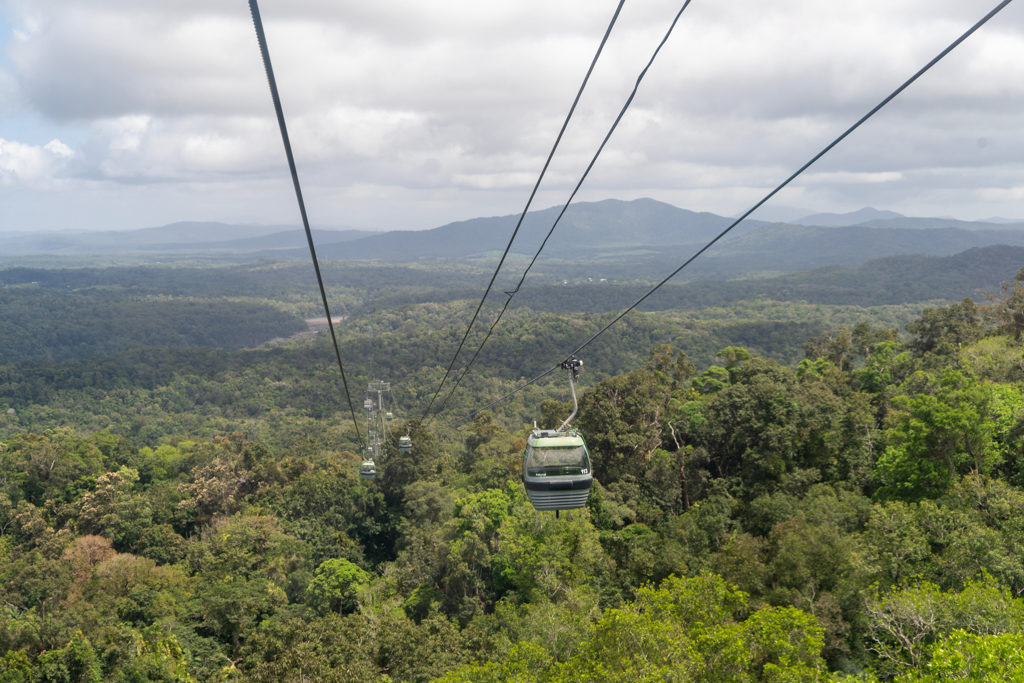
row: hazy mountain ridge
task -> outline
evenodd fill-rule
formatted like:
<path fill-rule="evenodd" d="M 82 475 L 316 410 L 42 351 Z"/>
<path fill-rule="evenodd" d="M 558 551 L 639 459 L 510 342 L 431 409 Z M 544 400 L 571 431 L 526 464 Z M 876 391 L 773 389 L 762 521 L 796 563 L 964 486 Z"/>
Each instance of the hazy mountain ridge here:
<path fill-rule="evenodd" d="M 134 253 L 195 252 L 217 250 L 240 252 L 305 247 L 305 234 L 300 226 L 278 225 L 231 224 L 217 222 L 179 222 L 162 226 L 123 231 L 61 232 L 11 232 L 0 235 L 3 241 L 0 256 L 33 255 L 53 255 Z M 375 234 L 371 231 L 351 229 L 339 230 L 313 229 L 316 242 L 328 243 L 355 239 Z"/>
<path fill-rule="evenodd" d="M 970 297 L 983 302 L 986 294 L 999 292 L 1003 282 L 1011 281 L 1024 263 L 1024 247 L 998 245 L 973 249 L 949 256 L 904 255 L 875 259 L 857 267 L 831 266 L 770 277 L 708 281 L 699 279 L 670 282 L 646 301 L 640 308 L 648 311 L 697 309 L 709 306 L 727 306 L 738 302 L 759 300 L 796 301 L 816 304 L 873 306 L 905 304 L 943 299 L 956 300 Z M 631 304 L 650 288 L 644 284 L 612 285 L 578 279 L 563 285 L 544 284 L 525 287 L 513 305 L 558 312 L 600 312 L 620 310 Z"/>
<path fill-rule="evenodd" d="M 630 201 L 610 200 L 572 205 L 566 212 L 545 248 L 544 254 L 551 258 L 570 259 L 579 252 L 611 251 L 621 253 L 623 249 L 659 249 L 666 244 L 682 244 L 706 241 L 726 227 L 732 220 L 706 212 L 694 212 L 649 199 Z M 423 231 L 396 231 L 372 236 L 321 251 L 325 258 L 376 259 L 397 261 L 433 258 L 472 256 L 503 250 L 518 220 L 517 214 L 466 220 Z M 535 253 L 562 208 L 553 207 L 529 213 L 523 222 L 510 251 L 518 254 L 531 255 Z M 749 226 L 770 225 L 760 221 L 750 221 Z"/>
<path fill-rule="evenodd" d="M 306 236 L 304 230 L 292 228 L 287 230 L 243 238 L 208 242 L 198 245 L 180 242 L 160 245 L 154 245 L 158 248 L 162 247 L 174 250 L 184 250 L 209 249 L 242 252 L 247 252 L 280 249 L 308 249 Z M 372 231 L 352 229 L 342 230 L 313 229 L 312 232 L 315 245 L 331 244 L 350 241 L 376 234 Z"/>
<path fill-rule="evenodd" d="M 794 272 L 826 266 L 857 266 L 876 258 L 909 254 L 948 256 L 970 249 L 998 244 L 1024 246 L 1024 223 L 965 222 L 952 219 L 908 217 L 868 208 L 848 214 L 813 214 L 787 224 L 745 220 L 683 273 L 683 277 L 728 278 L 760 273 Z M 651 199 L 611 200 L 578 203 L 569 208 L 543 251 L 541 263 L 632 263 L 639 274 L 652 277 L 685 261 L 735 220 L 706 212 L 694 212 Z M 304 233 L 299 227 L 230 225 L 219 223 L 177 223 L 162 227 L 122 232 L 6 236 L 0 256 L 93 254 L 133 255 L 140 258 L 208 258 L 245 262 L 267 259 L 309 259 Z M 475 218 L 421 231 L 314 230 L 318 256 L 325 260 L 352 260 L 406 263 L 422 260 L 492 258 L 503 250 L 519 216 L 511 215 Z M 562 208 L 554 207 L 528 213 L 509 252 L 518 258 L 533 256 Z"/>
<path fill-rule="evenodd" d="M 717 269 L 725 276 L 734 276 L 746 272 L 788 272 L 833 265 L 851 267 L 863 264 L 873 259 L 902 255 L 950 256 L 970 249 L 997 245 L 1024 246 L 1024 231 L 1002 230 L 963 230 L 952 228 L 921 230 L 906 228 L 881 228 L 866 226 L 835 228 L 778 225 L 766 230 L 754 231 L 725 243 L 707 253 L 704 269 Z"/>
<path fill-rule="evenodd" d="M 984 231 L 1001 231 L 1024 230 L 1024 223 L 1017 221 L 999 221 L 995 222 L 977 221 L 970 222 L 947 218 L 907 217 L 899 217 L 901 218 L 872 220 L 859 224 L 866 227 L 894 228 L 926 230 L 952 228 L 965 230 Z"/>
<path fill-rule="evenodd" d="M 903 215 L 895 212 L 875 209 L 870 206 L 856 211 L 847 213 L 819 213 L 806 216 L 789 222 L 801 225 L 828 227 L 842 227 L 861 224 L 870 221 L 904 218 Z"/>
<path fill-rule="evenodd" d="M 1024 229 L 1024 221 L 1016 219 L 993 218 L 975 221 L 967 221 L 946 217 L 911 217 L 890 211 L 879 210 L 869 207 L 856 211 L 842 214 L 830 213 L 813 214 L 787 222 L 798 225 L 824 227 L 849 227 L 858 226 L 903 229 L 930 229 L 953 228 L 968 230 L 1003 230 Z"/>

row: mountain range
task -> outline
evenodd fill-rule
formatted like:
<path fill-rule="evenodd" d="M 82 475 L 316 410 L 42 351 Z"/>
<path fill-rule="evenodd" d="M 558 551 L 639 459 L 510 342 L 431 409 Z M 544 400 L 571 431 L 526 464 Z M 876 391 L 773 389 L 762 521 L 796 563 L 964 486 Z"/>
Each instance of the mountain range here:
<path fill-rule="evenodd" d="M 813 214 L 785 223 L 745 220 L 697 260 L 691 272 L 696 276 L 734 277 L 752 273 L 789 272 L 827 266 L 855 267 L 875 258 L 913 254 L 948 256 L 973 248 L 999 244 L 1024 246 L 1024 222 L 971 222 L 945 218 L 911 217 L 869 208 L 847 214 Z M 544 249 L 542 259 L 549 262 L 632 262 L 660 267 L 682 262 L 727 228 L 735 220 L 707 212 L 694 212 L 651 199 L 611 200 L 574 204 L 568 209 Z M 3 233 L 0 258 L 9 263 L 27 255 L 61 257 L 117 256 L 141 259 L 203 258 L 242 262 L 265 259 L 306 259 L 309 255 L 304 232 L 300 227 L 241 225 L 206 222 L 188 222 L 131 231 L 60 233 Z M 421 260 L 489 258 L 501 253 L 519 218 L 515 215 L 476 218 L 419 231 L 313 230 L 314 240 L 320 259 L 413 262 Z M 560 206 L 528 213 L 511 248 L 511 254 L 532 257 L 558 215 Z"/>

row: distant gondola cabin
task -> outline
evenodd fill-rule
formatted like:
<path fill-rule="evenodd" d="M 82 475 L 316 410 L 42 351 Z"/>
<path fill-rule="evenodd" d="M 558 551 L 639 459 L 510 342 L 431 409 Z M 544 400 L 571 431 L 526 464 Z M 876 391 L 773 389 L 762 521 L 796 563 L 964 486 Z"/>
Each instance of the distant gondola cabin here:
<path fill-rule="evenodd" d="M 360 467 L 360 477 L 363 479 L 373 479 L 376 475 L 376 471 L 375 462 L 372 460 L 364 460 Z"/>

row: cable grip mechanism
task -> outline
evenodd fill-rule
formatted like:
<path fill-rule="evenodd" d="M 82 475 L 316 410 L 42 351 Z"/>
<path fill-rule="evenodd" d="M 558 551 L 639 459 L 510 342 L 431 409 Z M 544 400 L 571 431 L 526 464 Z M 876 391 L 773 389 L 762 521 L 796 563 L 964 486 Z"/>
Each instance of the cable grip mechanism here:
<path fill-rule="evenodd" d="M 570 372 L 573 380 L 578 379 L 580 371 L 584 362 L 573 355 L 560 363 L 560 368 Z"/>
<path fill-rule="evenodd" d="M 578 379 L 580 370 L 583 364 L 582 360 L 576 358 L 572 355 L 560 364 L 560 368 L 569 371 L 569 381 L 573 404 L 573 411 L 557 430 L 564 431 L 568 428 L 569 423 L 574 419 L 578 411 L 578 403 L 574 384 L 574 380 Z"/>

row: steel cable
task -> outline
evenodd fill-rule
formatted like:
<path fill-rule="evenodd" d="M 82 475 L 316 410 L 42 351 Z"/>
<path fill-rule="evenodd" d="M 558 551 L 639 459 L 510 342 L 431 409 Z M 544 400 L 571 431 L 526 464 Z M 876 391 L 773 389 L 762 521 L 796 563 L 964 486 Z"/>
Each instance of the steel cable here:
<path fill-rule="evenodd" d="M 272 67 L 270 56 L 258 6 L 257 0 L 249 0 L 250 10 L 260 49 L 286 155 L 314 269 L 329 330 L 346 397 L 356 434 L 361 433 L 350 393 L 323 281 L 316 253 L 292 150 L 277 86 Z"/>
<path fill-rule="evenodd" d="M 449 376 L 458 358 L 500 271 L 543 179 L 599 58 L 621 11 L 625 0 L 620 0 L 572 104 L 527 201 L 494 272 L 442 379 L 429 402 L 421 417 L 421 422 L 427 419 L 436 400 Z"/>
<path fill-rule="evenodd" d="M 787 178 L 736 219 L 728 226 L 647 292 L 588 339 L 567 354 L 565 358 L 576 355 L 637 307 L 676 275 L 800 175 L 901 93 L 1009 4 L 1013 0 L 1003 0 L 989 12 L 881 101 Z M 477 414 L 507 399 L 551 373 L 560 367 L 560 362 L 500 398 L 469 414 L 465 419 L 470 419 Z"/>
<path fill-rule="evenodd" d="M 463 379 L 475 362 L 492 333 L 506 311 L 513 297 L 518 293 L 530 271 L 571 203 L 582 186 L 635 97 L 644 78 L 659 53 L 671 35 L 683 12 L 693 0 L 686 0 L 675 16 L 668 29 L 647 63 L 640 73 L 633 88 L 602 141 L 536 252 L 513 290 L 506 292 L 507 298 L 470 360 L 463 369 L 438 411 L 442 412 Z"/>

